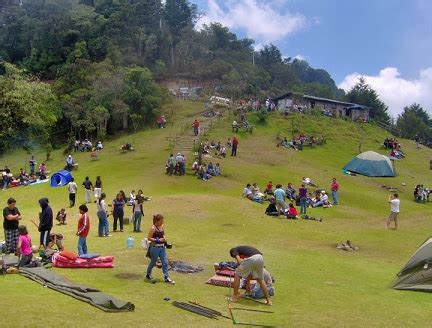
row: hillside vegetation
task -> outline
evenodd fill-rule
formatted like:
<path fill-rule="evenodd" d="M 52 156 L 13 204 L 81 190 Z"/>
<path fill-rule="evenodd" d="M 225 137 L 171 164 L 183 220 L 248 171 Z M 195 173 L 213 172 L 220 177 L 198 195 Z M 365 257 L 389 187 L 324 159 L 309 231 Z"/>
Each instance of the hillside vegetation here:
<path fill-rule="evenodd" d="M 73 174 L 79 186 L 86 175 L 92 179 L 101 174 L 108 200 L 112 199 L 118 190 L 142 189 L 153 199 L 145 204 L 144 232 L 150 227 L 151 215 L 160 212 L 165 215 L 167 235 L 174 246 L 169 252 L 169 258 L 203 265 L 205 271 L 192 275 L 171 274 L 177 285 L 151 284 L 144 281 L 147 260 L 144 252 L 138 245 L 132 250 L 126 250 L 126 239 L 133 227 L 127 225 L 124 233 L 116 233 L 110 239 L 97 237 L 96 206 L 90 203 L 91 230 L 87 245 L 92 252 L 115 256 L 115 268 L 86 270 L 52 269 L 74 281 L 98 288 L 118 298 L 133 302 L 137 306 L 134 313 L 107 314 L 86 304 L 42 287 L 18 275 L 9 275 L 2 280 L 1 295 L 11 304 L 19 304 L 19 313 L 25 313 L 27 323 L 19 321 L 7 305 L 0 309 L 0 316 L 15 326 L 41 327 L 47 324 L 40 320 L 42 302 L 44 317 L 57 317 L 64 310 L 70 315 L 62 316 L 61 323 L 67 327 L 94 326 L 229 327 L 231 322 L 224 319 L 214 321 L 181 311 L 164 301 L 164 297 L 186 302 L 195 300 L 227 314 L 225 297 L 229 289 L 206 285 L 205 281 L 213 274 L 213 263 L 229 259 L 229 248 L 239 244 L 251 244 L 263 252 L 266 265 L 276 280 L 273 314 L 236 312 L 236 318 L 242 322 L 282 327 L 295 326 L 429 326 L 431 294 L 395 291 L 390 288 L 391 281 L 416 248 L 429 234 L 431 205 L 415 203 L 411 194 L 415 184 L 432 185 L 429 164 L 432 154 L 429 148 L 416 149 L 412 141 L 400 140 L 407 158 L 396 163 L 397 178 L 372 178 L 342 175 L 342 167 L 357 154 L 362 139 L 362 151 L 371 150 L 386 153 L 380 146 L 388 133 L 369 124 L 360 124 L 322 117 L 294 115 L 285 120 L 280 114 L 272 113 L 265 124 L 260 124 L 255 114 L 248 114 L 255 128 L 252 134 L 239 132 L 238 158 L 210 159 L 221 163 L 223 175 L 204 183 L 190 174 L 182 177 L 164 175 L 164 167 L 167 156 L 177 149 L 170 149 L 168 138 L 183 131 L 203 107 L 203 103 L 177 101 L 163 108 L 170 123 L 165 129 L 151 129 L 114 139 L 106 143 L 98 161 L 91 162 L 89 153 L 75 154 L 80 169 Z M 278 219 L 264 216 L 265 206 L 241 198 L 242 187 L 247 183 L 257 182 L 262 189 L 269 180 L 286 185 L 290 181 L 298 188 L 303 176 L 313 178 L 321 187 L 328 188 L 334 176 L 341 182 L 340 205 L 327 209 L 310 209 L 308 214 L 323 218 L 323 222 Z M 29 221 L 39 213 L 37 199 L 47 196 L 55 212 L 68 204 L 66 189 L 39 185 L 1 191 L 0 201 L 4 204 L 9 196 L 15 197 L 34 241 L 39 235 Z M 298 151 L 276 148 L 277 137 L 291 136 L 293 132 L 326 137 L 326 144 Z M 401 200 L 400 231 L 384 230 L 385 220 L 389 211 L 387 200 L 389 193 L 383 186 L 398 187 Z M 68 209 L 68 225 L 53 228 L 66 235 L 65 246 L 75 251 L 77 242 L 75 235 L 77 208 Z M 232 134 L 230 125 L 232 118 L 226 117 L 214 123 L 206 139 L 224 142 Z M 0 165 L 8 164 L 15 173 L 28 162 L 28 154 L 17 151 L 0 158 Z M 47 163 L 51 172 L 64 167 L 64 154 L 56 149 Z M 346 252 L 335 249 L 336 244 L 348 239 L 361 248 L 356 252 Z M 119 146 L 129 140 L 136 147 L 134 152 L 120 153 Z M 263 306 L 242 299 L 240 306 L 268 310 Z M 146 233 L 132 235 L 137 245 Z M 79 203 L 85 199 L 81 189 L 77 197 Z M 44 156 L 42 150 L 35 157 L 40 163 Z M 191 152 L 187 154 L 189 170 L 193 157 Z M 161 279 L 161 273 L 155 269 L 154 276 Z M 192 131 L 186 131 L 190 136 L 192 149 Z"/>

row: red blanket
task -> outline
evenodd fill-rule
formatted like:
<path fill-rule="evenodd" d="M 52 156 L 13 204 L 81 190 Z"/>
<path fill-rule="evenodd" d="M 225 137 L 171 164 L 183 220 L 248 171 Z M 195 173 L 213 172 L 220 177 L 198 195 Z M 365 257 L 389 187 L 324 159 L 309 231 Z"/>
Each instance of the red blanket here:
<path fill-rule="evenodd" d="M 113 263 L 114 257 L 112 256 L 99 257 L 92 259 L 83 259 L 79 258 L 75 260 L 71 260 L 56 253 L 52 258 L 52 262 L 54 267 L 67 268 L 113 268 L 114 264 Z"/>

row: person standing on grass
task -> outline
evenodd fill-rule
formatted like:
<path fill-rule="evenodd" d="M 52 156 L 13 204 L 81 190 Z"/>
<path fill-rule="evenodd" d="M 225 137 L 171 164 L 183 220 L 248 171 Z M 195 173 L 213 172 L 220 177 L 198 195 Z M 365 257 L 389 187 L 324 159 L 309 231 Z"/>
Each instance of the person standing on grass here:
<path fill-rule="evenodd" d="M 416 143 L 416 147 L 419 148 L 419 146 L 420 138 L 418 134 L 417 133 L 414 137 L 415 143 Z"/>
<path fill-rule="evenodd" d="M 89 179 L 89 177 L 86 177 L 84 182 L 81 184 L 84 186 L 85 190 L 85 201 L 86 203 L 90 203 L 91 201 L 91 192 L 93 188 L 93 184 L 92 183 Z"/>
<path fill-rule="evenodd" d="M 102 188 L 102 184 L 101 177 L 97 175 L 94 188 L 95 202 L 96 203 L 99 199 L 101 196 Z"/>
<path fill-rule="evenodd" d="M 279 214 L 285 214 L 285 207 L 286 209 L 285 199 L 286 195 L 284 189 L 283 191 L 282 186 L 281 184 L 277 184 L 274 192 L 274 196 L 276 201 L 276 207 L 278 211 Z"/>
<path fill-rule="evenodd" d="M 174 284 L 176 283 L 170 279 L 168 269 L 168 261 L 166 255 L 166 236 L 164 230 L 164 218 L 162 214 L 158 214 L 153 216 L 153 225 L 150 230 L 148 234 L 148 239 L 150 242 L 150 246 L 149 251 L 151 260 L 148 266 L 146 275 L 146 279 L 153 282 L 154 280 L 151 274 L 153 269 L 157 261 L 160 257 L 162 264 L 162 269 L 165 283 Z"/>
<path fill-rule="evenodd" d="M 198 136 L 199 132 L 199 128 L 200 124 L 198 120 L 196 118 L 192 124 L 194 133 L 194 136 Z"/>
<path fill-rule="evenodd" d="M 300 205 L 300 214 L 306 214 L 307 206 L 307 202 L 308 192 L 306 187 L 305 186 L 303 183 L 299 189 Z"/>
<path fill-rule="evenodd" d="M 174 171 L 175 161 L 173 154 L 170 154 L 170 155 L 167 161 L 168 167 L 168 174 L 171 175 L 172 175 Z"/>
<path fill-rule="evenodd" d="M 232 147 L 231 156 L 236 156 L 237 154 L 238 143 L 239 143 L 237 138 L 235 135 L 232 140 Z"/>
<path fill-rule="evenodd" d="M 98 233 L 99 237 L 109 237 L 109 230 L 108 215 L 106 203 L 105 198 L 106 200 L 106 195 L 105 193 L 101 193 L 101 194 L 97 201 L 97 215 L 99 220 Z"/>
<path fill-rule="evenodd" d="M 72 176 L 70 183 L 69 181 L 68 186 L 67 188 L 69 193 L 69 197 L 70 207 L 73 207 L 75 204 L 77 188 L 77 184 L 74 182 L 74 178 Z"/>
<path fill-rule="evenodd" d="M 230 250 L 230 256 L 236 260 L 239 265 L 235 271 L 233 287 L 234 292 L 230 301 L 235 302 L 242 296 L 239 291 L 241 278 L 246 279 L 246 284 L 247 292 L 250 292 L 250 280 L 254 279 L 258 282 L 265 297 L 267 306 L 272 304 L 266 283 L 264 281 L 264 261 L 262 253 L 256 248 L 249 246 L 238 246 Z"/>
<path fill-rule="evenodd" d="M 397 193 L 393 194 L 394 195 L 389 196 L 388 202 L 390 203 L 391 208 L 391 212 L 387 220 L 386 227 L 387 230 L 390 226 L 390 224 L 393 220 L 395 228 L 394 229 L 396 230 L 398 226 L 397 223 L 397 218 L 400 211 L 400 200 Z"/>
<path fill-rule="evenodd" d="M 339 204 L 338 199 L 338 191 L 340 187 L 339 183 L 337 182 L 336 178 L 333 178 L 331 185 L 331 189 L 333 201 L 333 205 L 337 205 Z"/>
<path fill-rule="evenodd" d="M 50 232 L 52 228 L 53 224 L 53 212 L 50 206 L 49 205 L 49 201 L 47 198 L 43 198 L 38 201 L 42 210 L 40 217 L 39 223 L 38 230 L 40 233 L 40 246 L 44 248 L 45 249 L 47 248 L 50 241 Z"/>
<path fill-rule="evenodd" d="M 112 203 L 113 219 L 114 217 L 113 226 L 113 231 L 116 232 L 117 230 L 117 222 L 119 222 L 120 228 L 120 232 L 123 232 L 123 227 L 124 211 L 125 201 L 124 197 L 120 191 L 116 196 Z"/>
<path fill-rule="evenodd" d="M 88 252 L 86 241 L 90 228 L 90 221 L 88 215 L 88 210 L 87 206 L 83 204 L 84 205 L 80 205 L 79 209 L 81 216 L 78 223 L 78 227 L 76 235 L 79 237 L 78 242 L 78 254 L 80 255 L 87 254 Z"/>
<path fill-rule="evenodd" d="M 13 198 L 9 198 L 7 202 L 7 206 L 3 210 L 3 216 L 4 220 L 3 224 L 5 240 L 5 244 L 3 248 L 2 252 L 6 254 L 13 253 L 17 253 L 18 238 L 19 240 L 18 224 L 22 217 L 20 212 L 16 206 L 16 200 Z"/>
<path fill-rule="evenodd" d="M 143 195 L 143 191 L 139 190 L 137 196 L 134 201 L 133 206 L 133 216 L 134 232 L 141 232 L 140 226 L 141 224 L 141 220 L 144 215 L 143 207 L 143 203 L 145 199 Z"/>
<path fill-rule="evenodd" d="M 29 161 L 30 172 L 30 176 L 33 176 L 35 174 L 35 170 L 36 164 L 37 164 L 34 156 L 31 156 L 31 159 Z"/>

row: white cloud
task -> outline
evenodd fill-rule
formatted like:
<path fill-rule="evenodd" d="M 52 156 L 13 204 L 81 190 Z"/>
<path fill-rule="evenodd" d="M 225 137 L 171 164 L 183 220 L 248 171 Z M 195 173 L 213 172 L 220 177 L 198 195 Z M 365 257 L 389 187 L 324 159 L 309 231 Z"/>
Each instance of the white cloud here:
<path fill-rule="evenodd" d="M 244 31 L 247 36 L 256 40 L 261 43 L 267 43 L 279 40 L 303 28 L 307 25 L 307 21 L 304 15 L 298 13 L 282 12 L 279 5 L 280 0 L 263 1 L 261 0 L 231 0 L 225 1 L 211 0 L 207 0 L 207 13 L 202 17 L 198 23 L 198 28 L 202 27 L 202 25 L 214 22 L 218 22 L 230 28 Z"/>
<path fill-rule="evenodd" d="M 294 56 L 294 59 L 301 60 L 303 61 L 306 60 L 306 56 L 300 55 L 302 54 L 296 54 L 298 55 Z"/>
<path fill-rule="evenodd" d="M 389 114 L 395 117 L 402 112 L 403 107 L 410 105 L 415 102 L 423 106 L 423 108 L 432 114 L 432 67 L 421 70 L 418 77 L 411 80 L 403 78 L 397 68 L 393 67 L 386 67 L 380 71 L 378 75 L 372 76 L 363 75 L 358 73 L 354 73 L 346 76 L 344 80 L 339 84 L 339 88 L 349 91 L 358 81 L 359 76 L 363 76 L 368 84 L 377 91 L 381 99 L 389 108 Z"/>

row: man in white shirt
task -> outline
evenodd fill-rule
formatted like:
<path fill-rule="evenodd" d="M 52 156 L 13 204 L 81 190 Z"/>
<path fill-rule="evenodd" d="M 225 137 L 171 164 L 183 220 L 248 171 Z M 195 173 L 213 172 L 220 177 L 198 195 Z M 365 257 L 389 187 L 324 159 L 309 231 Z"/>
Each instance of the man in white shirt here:
<path fill-rule="evenodd" d="M 394 228 L 396 231 L 397 227 L 397 217 L 400 211 L 400 200 L 397 193 L 396 193 L 393 195 L 389 196 L 388 202 L 390 203 L 391 208 L 391 212 L 387 220 L 386 227 L 387 230 L 390 226 L 391 221 L 394 221 L 395 226 Z"/>
<path fill-rule="evenodd" d="M 70 182 L 69 182 L 67 187 L 69 194 L 70 207 L 72 207 L 75 205 L 75 201 L 77 189 L 77 185 L 74 181 L 74 178 L 72 177 Z"/>

